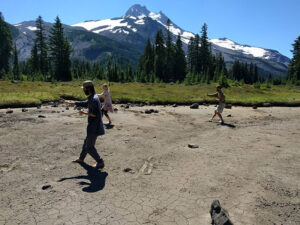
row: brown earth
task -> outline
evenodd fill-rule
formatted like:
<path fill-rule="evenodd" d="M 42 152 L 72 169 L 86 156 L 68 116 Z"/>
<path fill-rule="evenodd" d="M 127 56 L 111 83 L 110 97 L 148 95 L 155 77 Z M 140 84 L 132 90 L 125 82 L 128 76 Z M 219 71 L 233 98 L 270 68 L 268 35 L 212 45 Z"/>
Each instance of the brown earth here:
<path fill-rule="evenodd" d="M 229 213 L 231 219 L 234 224 L 249 225 L 279 224 L 290 225 L 300 224 L 300 108 L 286 108 L 274 107 L 257 109 L 238 107 L 224 110 L 225 125 L 207 122 L 215 108 L 203 106 L 193 110 L 183 106 L 177 107 L 133 107 L 111 114 L 115 126 L 107 129 L 106 135 L 98 138 L 96 146 L 107 166 L 101 171 L 92 169 L 93 160 L 89 155 L 83 165 L 71 163 L 71 160 L 78 157 L 85 134 L 86 118 L 75 113 L 73 109 L 67 110 L 63 107 L 44 106 L 40 109 L 30 108 L 27 113 L 15 108 L 13 114 L 6 114 L 6 109 L 0 109 L 0 224 L 148 224 L 207 225 L 211 222 L 209 211 L 211 202 L 215 199 L 220 200 L 221 204 Z M 150 108 L 157 109 L 160 113 L 146 114 L 140 112 Z M 189 148 L 188 144 L 197 144 L 200 148 Z M 42 114 L 47 118 L 38 118 Z"/>

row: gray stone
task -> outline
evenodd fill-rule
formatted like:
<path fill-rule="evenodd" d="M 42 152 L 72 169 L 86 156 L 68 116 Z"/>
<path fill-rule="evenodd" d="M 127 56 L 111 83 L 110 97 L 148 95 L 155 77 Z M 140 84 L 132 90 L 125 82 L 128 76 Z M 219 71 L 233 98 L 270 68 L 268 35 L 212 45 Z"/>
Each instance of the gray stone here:
<path fill-rule="evenodd" d="M 189 107 L 192 109 L 198 109 L 199 108 L 199 104 L 198 103 L 194 103 Z"/>
<path fill-rule="evenodd" d="M 24 108 L 23 107 L 22 112 L 28 112 L 28 110 Z"/>
<path fill-rule="evenodd" d="M 7 109 L 6 114 L 10 114 L 13 113 L 13 110 L 8 110 Z"/>
<path fill-rule="evenodd" d="M 42 115 L 38 115 L 38 118 L 46 118 L 46 116 Z"/>

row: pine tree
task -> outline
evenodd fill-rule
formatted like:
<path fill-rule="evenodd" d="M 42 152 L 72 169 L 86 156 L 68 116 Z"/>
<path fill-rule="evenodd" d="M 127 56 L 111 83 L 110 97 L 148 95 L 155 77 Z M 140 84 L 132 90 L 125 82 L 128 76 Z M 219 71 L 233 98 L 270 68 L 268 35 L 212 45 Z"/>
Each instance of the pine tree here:
<path fill-rule="evenodd" d="M 2 15 L 0 18 L 0 71 L 4 70 L 7 74 L 9 71 L 9 61 L 11 56 L 12 46 L 12 38 L 11 34 L 10 29 L 7 23 L 4 20 Z"/>
<path fill-rule="evenodd" d="M 209 42 L 208 41 L 207 30 L 207 26 L 205 22 L 204 25 L 202 27 L 200 43 L 200 57 L 199 64 L 198 68 L 200 69 L 200 73 L 205 73 L 210 70 L 209 69 L 211 65 L 211 58 L 212 56 L 211 51 L 211 47 Z"/>
<path fill-rule="evenodd" d="M 176 44 L 175 47 L 174 64 L 174 77 L 175 81 L 180 81 L 181 83 L 184 79 L 186 75 L 187 66 L 185 56 L 185 54 L 182 48 L 182 43 L 180 33 L 177 38 Z"/>
<path fill-rule="evenodd" d="M 16 80 L 20 80 L 20 71 L 18 59 L 18 55 L 16 45 L 16 44 L 15 42 L 13 54 L 14 58 L 13 65 L 13 69 L 14 79 Z"/>
<path fill-rule="evenodd" d="M 33 47 L 31 51 L 31 57 L 29 61 L 30 63 L 30 70 L 32 74 L 34 74 L 38 72 L 40 67 L 39 66 L 39 62 L 38 51 L 36 42 L 34 42 Z"/>
<path fill-rule="evenodd" d="M 55 22 L 50 32 L 50 40 L 49 42 L 51 59 L 53 63 L 54 71 L 54 79 L 64 81 L 68 81 L 72 80 L 71 72 L 70 68 L 71 64 L 70 57 L 71 51 L 71 47 L 68 41 L 65 37 L 64 34 L 64 30 L 60 21 L 59 17 L 57 17 Z"/>
<path fill-rule="evenodd" d="M 300 36 L 299 36 L 292 45 L 293 46 L 293 50 L 291 50 L 291 51 L 293 55 L 291 62 L 290 61 L 288 72 L 287 79 L 295 83 L 300 80 Z"/>
<path fill-rule="evenodd" d="M 36 25 L 37 29 L 35 32 L 36 37 L 35 40 L 34 40 L 37 46 L 39 62 L 39 70 L 46 78 L 46 76 L 49 71 L 49 64 L 48 55 L 47 50 L 48 52 L 48 47 L 46 39 L 45 28 L 44 23 L 41 16 L 39 16 L 36 21 Z"/>
<path fill-rule="evenodd" d="M 174 74 L 174 62 L 175 48 L 173 43 L 172 42 L 172 38 L 170 30 L 171 22 L 168 18 L 167 23 L 167 29 L 166 46 L 166 64 L 165 79 L 167 82 L 176 80 L 175 79 L 173 72 Z"/>
<path fill-rule="evenodd" d="M 167 81 L 165 78 L 165 60 L 166 50 L 164 44 L 164 39 L 162 30 L 159 30 L 156 35 L 155 46 L 155 52 L 154 65 L 155 75 L 158 79 L 166 82 Z"/>

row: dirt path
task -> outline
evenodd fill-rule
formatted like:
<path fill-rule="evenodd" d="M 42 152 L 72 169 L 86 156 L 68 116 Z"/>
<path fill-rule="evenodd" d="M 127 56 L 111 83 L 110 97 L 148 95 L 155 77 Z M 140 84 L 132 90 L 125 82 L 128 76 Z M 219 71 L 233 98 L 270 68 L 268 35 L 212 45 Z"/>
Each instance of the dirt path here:
<path fill-rule="evenodd" d="M 187 107 L 131 107 L 125 110 L 120 108 L 119 112 L 111 115 L 115 126 L 106 130 L 107 134 L 97 140 L 97 149 L 105 160 L 106 166 L 103 171 L 95 171 L 90 166 L 94 161 L 88 156 L 84 165 L 72 164 L 71 160 L 79 155 L 85 133 L 86 117 L 77 115 L 73 109 L 67 110 L 63 107 L 44 106 L 40 109 L 32 108 L 27 112 L 21 112 L 21 109 L 14 109 L 14 113 L 6 114 L 4 109 L 0 110 L 0 224 L 149 224 L 206 225 L 210 224 L 209 208 L 212 201 L 217 198 L 228 211 L 233 222 L 240 225 L 274 224 L 295 225 L 300 223 L 300 108 L 282 108 L 276 107 L 255 109 L 239 107 L 224 110 L 224 114 L 227 125 L 223 126 L 215 122 L 211 123 L 207 122 L 214 108 L 202 106 L 198 109 L 192 110 Z M 140 112 L 152 108 L 157 109 L 160 113 L 146 114 Z M 199 148 L 190 149 L 187 144 L 197 144 Z M 38 118 L 42 114 L 47 118 Z"/>

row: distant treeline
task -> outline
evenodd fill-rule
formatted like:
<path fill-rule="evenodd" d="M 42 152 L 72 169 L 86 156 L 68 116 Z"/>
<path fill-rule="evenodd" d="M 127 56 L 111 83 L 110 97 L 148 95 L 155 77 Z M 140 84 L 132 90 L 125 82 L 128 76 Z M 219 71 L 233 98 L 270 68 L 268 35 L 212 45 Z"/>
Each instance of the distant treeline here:
<path fill-rule="evenodd" d="M 229 84 L 228 80 L 249 84 L 254 84 L 258 88 L 260 83 L 265 82 L 275 84 L 283 84 L 287 83 L 296 84 L 300 84 L 300 35 L 293 45 L 293 57 L 289 67 L 287 76 L 283 78 L 272 78 L 271 73 L 267 79 L 260 75 L 256 64 L 242 63 L 236 60 L 230 70 L 226 67 L 224 59 L 221 53 L 214 55 L 212 54 L 211 45 L 208 41 L 207 30 L 207 24 L 202 25 L 201 36 L 196 33 L 195 37 L 191 37 L 188 47 L 187 56 L 184 52 L 180 35 L 178 35 L 176 42 L 173 42 L 170 30 L 170 21 L 167 22 L 168 29 L 165 34 L 161 29 L 157 32 L 154 44 L 148 39 L 143 53 L 140 57 L 137 69 L 130 64 L 119 64 L 117 59 L 111 58 L 107 59 L 107 63 L 92 62 L 78 59 L 71 59 L 70 55 L 72 51 L 70 43 L 64 35 L 64 30 L 58 16 L 53 26 L 50 31 L 50 35 L 46 37 L 44 23 L 40 15 L 36 21 L 36 35 L 30 57 L 27 61 L 19 62 L 16 45 L 13 41 L 8 24 L 4 20 L 0 15 L 0 79 L 13 80 L 33 80 L 50 81 L 70 81 L 76 79 L 98 79 L 119 82 L 173 82 L 189 84 L 217 82 L 227 88 Z"/>

